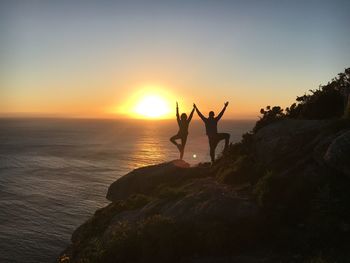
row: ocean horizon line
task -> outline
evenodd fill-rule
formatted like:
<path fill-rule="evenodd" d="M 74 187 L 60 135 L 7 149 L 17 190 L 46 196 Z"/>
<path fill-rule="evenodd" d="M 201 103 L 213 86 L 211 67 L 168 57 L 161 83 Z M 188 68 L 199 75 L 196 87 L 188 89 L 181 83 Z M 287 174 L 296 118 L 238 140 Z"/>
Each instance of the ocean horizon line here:
<path fill-rule="evenodd" d="M 170 121 L 174 121 L 175 117 L 171 118 L 163 118 L 159 119 L 153 118 L 155 119 L 147 118 L 134 118 L 112 117 L 78 117 L 70 116 L 72 117 L 64 116 L 31 116 L 0 116 L 0 120 L 8 119 L 25 120 L 79 120 L 106 120 L 127 121 L 138 121 L 153 122 Z M 251 117 L 249 118 L 227 118 L 221 121 L 253 121 L 258 120 L 258 116 L 256 116 L 256 118 Z M 193 119 L 193 121 L 202 121 L 199 119 Z"/>

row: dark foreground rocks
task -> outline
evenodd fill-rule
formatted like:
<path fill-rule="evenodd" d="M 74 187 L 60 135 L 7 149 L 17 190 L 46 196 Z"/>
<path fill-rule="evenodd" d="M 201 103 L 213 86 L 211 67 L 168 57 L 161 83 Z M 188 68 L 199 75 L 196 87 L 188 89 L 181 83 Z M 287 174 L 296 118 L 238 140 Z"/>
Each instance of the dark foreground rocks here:
<path fill-rule="evenodd" d="M 324 156 L 324 159 L 328 165 L 329 165 L 340 172 L 345 174 L 350 177 L 350 130 L 346 130 L 338 134 L 338 135 L 331 143 L 327 149 L 327 150 Z"/>
<path fill-rule="evenodd" d="M 214 256 L 218 256 L 216 252 L 224 249 L 233 240 L 248 242 L 251 231 L 243 230 L 248 223 L 252 223 L 258 217 L 259 209 L 252 197 L 243 190 L 238 191 L 229 186 L 218 182 L 207 167 L 190 167 L 184 163 L 177 161 L 158 165 L 146 167 L 135 170 L 114 182 L 108 190 L 107 198 L 113 201 L 110 205 L 97 211 L 93 217 L 75 231 L 72 236 L 72 244 L 63 254 L 60 259 L 69 262 L 178 262 L 182 260 L 196 262 L 196 258 Z M 241 236 L 248 236 L 237 238 L 239 231 Z"/>
<path fill-rule="evenodd" d="M 228 152 L 220 158 L 215 165 L 192 167 L 180 160 L 136 169 L 114 182 L 108 189 L 107 198 L 111 203 L 107 206 L 96 211 L 93 217 L 78 228 L 72 235 L 72 243 L 61 255 L 57 262 L 237 262 L 242 263 L 265 262 L 345 262 L 349 258 L 350 230 L 350 193 L 349 159 L 350 153 L 350 123 L 344 120 L 309 121 L 304 120 L 283 120 L 264 127 L 248 140 L 231 146 Z"/>

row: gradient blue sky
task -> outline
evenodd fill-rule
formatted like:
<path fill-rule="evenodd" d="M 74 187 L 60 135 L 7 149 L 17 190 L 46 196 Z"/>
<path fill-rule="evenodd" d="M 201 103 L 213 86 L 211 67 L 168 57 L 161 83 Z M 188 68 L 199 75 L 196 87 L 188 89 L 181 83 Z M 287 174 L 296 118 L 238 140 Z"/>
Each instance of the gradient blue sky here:
<path fill-rule="evenodd" d="M 350 1 L 153 1 L 29 1 L 0 1 L 0 8 L 0 79 L 0 115 L 14 115 L 106 117 L 112 108 L 116 108 L 115 116 L 119 116 L 118 105 L 122 105 L 134 93 L 146 86 L 156 86 L 169 92 L 172 98 L 180 101 L 188 110 L 194 100 L 205 111 L 211 109 L 219 110 L 225 100 L 230 100 L 231 106 L 227 116 L 234 118 L 256 117 L 261 106 L 274 105 L 289 106 L 297 96 L 326 82 L 350 65 Z"/>

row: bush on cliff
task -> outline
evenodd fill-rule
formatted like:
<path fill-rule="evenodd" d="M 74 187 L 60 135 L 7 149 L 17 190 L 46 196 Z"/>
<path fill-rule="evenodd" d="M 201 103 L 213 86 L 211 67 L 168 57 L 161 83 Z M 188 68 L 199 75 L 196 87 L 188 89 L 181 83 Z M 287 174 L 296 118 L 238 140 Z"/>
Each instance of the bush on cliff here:
<path fill-rule="evenodd" d="M 321 85 L 318 89 L 314 90 L 310 90 L 310 94 L 305 94 L 296 98 L 297 103 L 292 104 L 289 108 L 286 109 L 286 116 L 291 118 L 304 119 L 321 119 L 338 118 L 343 116 L 347 107 L 348 99 L 350 92 L 350 68 L 347 68 L 343 73 L 339 73 L 338 76 L 334 78 L 329 82 L 325 85 Z"/>
<path fill-rule="evenodd" d="M 279 106 L 275 106 L 273 107 L 267 106 L 266 109 L 261 109 L 260 112 L 262 115 L 258 121 L 256 122 L 255 126 L 252 131 L 255 133 L 260 129 L 272 123 L 282 119 L 285 117 L 284 110 Z"/>
<path fill-rule="evenodd" d="M 252 131 L 254 134 L 260 129 L 274 122 L 285 118 L 300 119 L 325 119 L 338 118 L 350 115 L 350 105 L 347 104 L 350 100 L 350 68 L 347 68 L 343 73 L 339 73 L 338 75 L 325 85 L 321 85 L 318 89 L 313 90 L 309 90 L 310 94 L 305 94 L 296 98 L 296 103 L 294 103 L 289 107 L 284 110 L 279 106 L 266 106 L 266 108 L 260 110 L 261 116 Z"/>

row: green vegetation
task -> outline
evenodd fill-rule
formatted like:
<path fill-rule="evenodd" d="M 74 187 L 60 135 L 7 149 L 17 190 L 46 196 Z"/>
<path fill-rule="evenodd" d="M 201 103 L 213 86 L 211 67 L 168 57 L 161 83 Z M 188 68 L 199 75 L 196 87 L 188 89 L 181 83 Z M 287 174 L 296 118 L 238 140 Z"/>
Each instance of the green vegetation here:
<path fill-rule="evenodd" d="M 326 119 L 339 118 L 343 116 L 347 119 L 350 115 L 350 107 L 349 103 L 350 89 L 350 68 L 346 68 L 344 73 L 340 73 L 331 81 L 325 85 L 321 85 L 317 90 L 309 90 L 310 94 L 305 94 L 296 98 L 296 103 L 295 103 L 283 110 L 280 106 L 267 106 L 266 109 L 261 109 L 260 112 L 262 116 L 257 122 L 253 130 L 254 134 L 263 127 L 272 123 L 286 118 L 299 119 Z"/>

